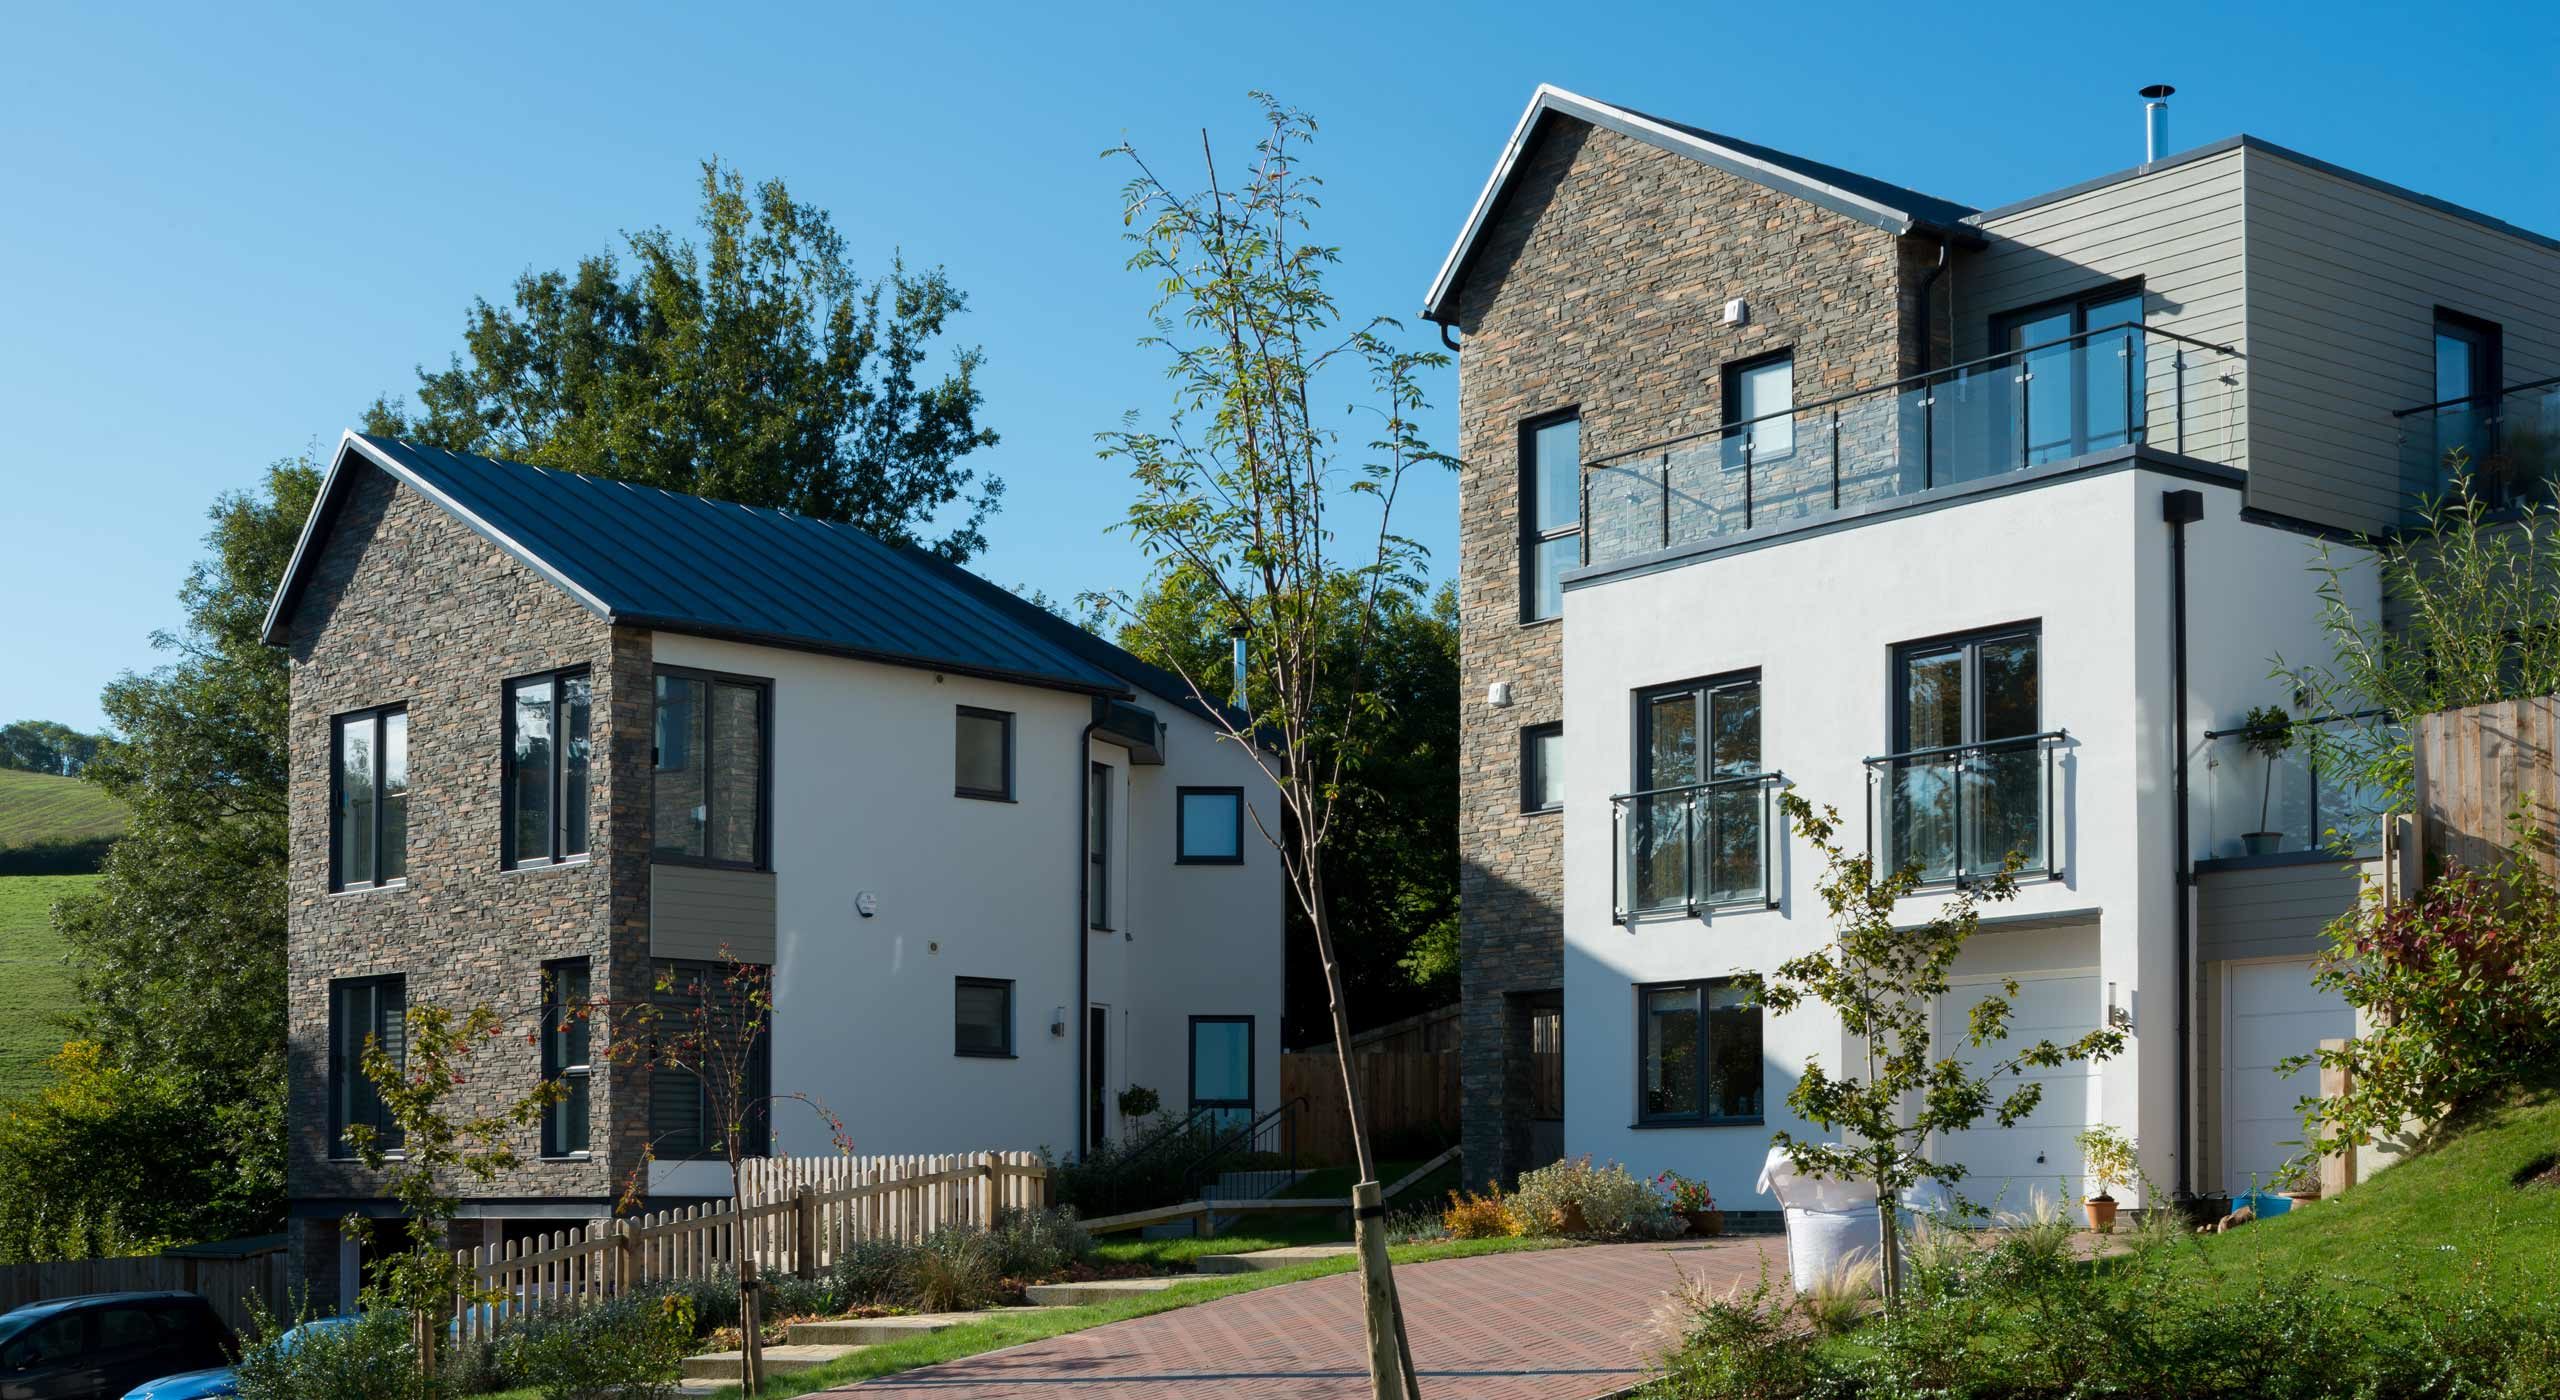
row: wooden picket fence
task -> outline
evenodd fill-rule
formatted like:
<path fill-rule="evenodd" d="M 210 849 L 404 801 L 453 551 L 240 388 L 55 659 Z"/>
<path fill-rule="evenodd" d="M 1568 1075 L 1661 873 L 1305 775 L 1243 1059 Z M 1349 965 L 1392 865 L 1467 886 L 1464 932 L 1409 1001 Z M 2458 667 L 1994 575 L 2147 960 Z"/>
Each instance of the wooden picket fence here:
<path fill-rule="evenodd" d="M 1046 1169 L 1035 1152 L 751 1160 L 741 1165 L 743 1210 L 719 1200 L 461 1252 L 480 1290 L 502 1295 L 495 1305 L 456 1303 L 457 1333 L 465 1340 L 486 1337 L 508 1320 L 549 1308 L 598 1301 L 637 1286 L 663 1280 L 708 1278 L 751 1257 L 762 1275 L 816 1275 L 859 1241 L 916 1242 L 947 1224 L 990 1225 L 1000 1209 L 1044 1209 L 1047 1198 Z"/>

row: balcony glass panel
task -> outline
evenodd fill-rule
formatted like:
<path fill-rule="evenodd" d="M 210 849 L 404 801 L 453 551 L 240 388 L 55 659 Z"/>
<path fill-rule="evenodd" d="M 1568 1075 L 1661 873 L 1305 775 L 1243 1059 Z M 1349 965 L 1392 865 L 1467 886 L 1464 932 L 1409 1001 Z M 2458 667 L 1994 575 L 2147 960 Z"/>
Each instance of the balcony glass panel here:
<path fill-rule="evenodd" d="M 2554 487 L 2560 485 L 2560 382 L 2540 382 L 2511 388 L 2495 396 L 2401 410 L 2397 415 L 2404 491 L 2412 514 L 2453 490 L 2458 475 L 2467 478 L 2473 495 L 2492 508 L 2552 503 Z"/>
<path fill-rule="evenodd" d="M 2214 731 L 2206 734 L 2200 757 L 2203 772 L 2191 781 L 2201 804 L 2202 830 L 2197 833 L 2198 860 L 2330 850 L 2344 854 L 2369 855 L 2379 852 L 2383 802 L 2379 796 L 2319 772 L 2306 737 L 2270 760 L 2251 749 L 2237 732 Z"/>
<path fill-rule="evenodd" d="M 1587 562 L 1598 564 L 1881 503 L 1922 491 L 1969 483 L 2131 443 L 2216 462 L 2235 462 L 2240 444 L 2243 360 L 2237 353 L 2169 333 L 2122 323 L 2133 311 L 2130 301 L 2118 323 L 1910 379 L 1815 401 L 1783 413 L 1732 422 L 1684 437 L 1596 457 L 1583 467 Z M 2099 307 L 2090 321 L 2115 314 Z"/>
<path fill-rule="evenodd" d="M 2053 809 L 2056 753 L 2064 736 L 2056 732 L 1869 759 L 1871 852 L 1882 869 L 1916 868 L 1926 882 L 1953 882 L 1996 875 L 2014 852 L 2024 873 L 2056 873 L 2058 844 Z"/>
<path fill-rule="evenodd" d="M 1768 835 L 1772 829 L 1772 794 L 1784 779 L 1778 774 L 1756 774 L 1659 792 L 1622 795 L 1613 800 L 1621 858 L 1614 912 L 1621 923 L 1631 917 L 1768 903 L 1771 897 Z"/>

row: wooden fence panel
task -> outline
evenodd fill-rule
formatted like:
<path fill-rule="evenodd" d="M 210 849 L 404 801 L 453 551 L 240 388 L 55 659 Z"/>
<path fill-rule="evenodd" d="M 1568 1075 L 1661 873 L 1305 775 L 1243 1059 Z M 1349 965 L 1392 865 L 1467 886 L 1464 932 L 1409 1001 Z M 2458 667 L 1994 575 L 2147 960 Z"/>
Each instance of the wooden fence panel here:
<path fill-rule="evenodd" d="M 134 1291 L 186 1291 L 203 1296 L 235 1331 L 246 1327 L 260 1302 L 271 1312 L 282 1313 L 287 1307 L 285 1250 L 280 1248 L 236 1258 L 145 1256 L 0 1265 L 0 1313 L 30 1302 L 87 1293 Z"/>
<path fill-rule="evenodd" d="M 1373 1144 L 1417 1136 L 1437 1147 L 1456 1140 L 1459 1130 L 1458 1055 L 1453 1051 L 1401 1053 L 1355 1053 L 1351 1063 L 1367 1112 Z M 1282 1100 L 1304 1100 L 1294 1126 L 1300 1161 L 1317 1165 L 1349 1164 L 1354 1159 L 1340 1073 L 1332 1054 L 1295 1053 L 1282 1055 Z"/>
<path fill-rule="evenodd" d="M 2456 863 L 2474 868 L 2491 867 L 2518 844 L 2509 819 L 2528 798 L 2533 806 L 2522 846 L 2547 874 L 2560 878 L 2560 762 L 2560 697 L 2536 697 L 2431 714 L 2420 718 L 2414 740 L 2418 802 L 2425 868 L 2431 871 Z"/>

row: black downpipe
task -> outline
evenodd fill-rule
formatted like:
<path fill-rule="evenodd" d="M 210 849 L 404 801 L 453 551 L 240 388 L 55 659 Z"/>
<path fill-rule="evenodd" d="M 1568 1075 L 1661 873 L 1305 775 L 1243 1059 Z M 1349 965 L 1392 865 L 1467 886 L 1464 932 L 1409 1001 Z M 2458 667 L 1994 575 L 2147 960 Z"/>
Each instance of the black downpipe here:
<path fill-rule="evenodd" d="M 2174 747 L 2173 776 L 2175 827 L 2173 870 L 2175 904 L 2177 1116 L 2175 1137 L 2177 1165 L 2173 1202 L 2183 1213 L 2195 1196 L 2191 1157 L 2192 1033 L 2191 897 L 2193 870 L 2190 842 L 2188 723 L 2187 527 L 2203 517 L 2203 497 L 2195 489 L 2164 492 L 2163 519 L 2171 526 L 2172 690 Z"/>
<path fill-rule="evenodd" d="M 1949 269 L 1951 250 L 1946 238 L 1938 239 L 1938 259 L 1922 276 L 1919 288 L 1921 342 L 1917 373 L 1926 374 L 1932 367 L 1930 363 L 1933 340 L 1931 329 L 1935 319 L 1932 298 L 1935 283 Z M 1953 299 L 1951 294 L 1949 315 L 1951 354 L 1953 345 Z"/>
<path fill-rule="evenodd" d="M 1073 1061 L 1073 1088 L 1069 1101 L 1073 1109 L 1079 1160 L 1090 1151 L 1090 1115 L 1087 1101 L 1087 1057 L 1091 1052 L 1089 1041 L 1089 970 L 1091 933 L 1088 923 L 1091 871 L 1089 826 L 1092 808 L 1090 791 L 1091 739 L 1101 726 L 1104 701 L 1095 700 L 1095 716 L 1084 728 L 1075 749 L 1075 780 L 1071 787 L 1078 815 L 1075 860 L 1079 876 L 1074 918 L 1078 952 L 1077 999 L 1073 1012 L 1078 1052 Z"/>

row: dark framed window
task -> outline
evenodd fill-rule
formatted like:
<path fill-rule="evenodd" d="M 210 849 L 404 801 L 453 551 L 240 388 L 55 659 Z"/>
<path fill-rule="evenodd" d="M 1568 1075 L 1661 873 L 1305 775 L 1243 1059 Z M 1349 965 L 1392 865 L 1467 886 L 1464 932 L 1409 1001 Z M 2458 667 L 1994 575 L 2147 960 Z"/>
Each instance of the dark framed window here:
<path fill-rule="evenodd" d="M 554 863 L 589 853 L 592 682 L 586 667 L 512 680 L 506 685 L 503 719 L 503 863 L 510 868 Z"/>
<path fill-rule="evenodd" d="M 1637 908 L 1651 910 L 1742 902 L 1766 896 L 1767 799 L 1758 778 L 1763 771 L 1761 745 L 1762 691 L 1759 673 L 1753 670 L 1652 688 L 1636 693 L 1634 797 L 1630 799 L 1627 826 L 1631 875 Z"/>
<path fill-rule="evenodd" d="M 1563 804 L 1562 773 L 1562 723 L 1547 723 L 1525 727 L 1521 732 L 1522 811 L 1530 813 L 1559 811 Z"/>
<path fill-rule="evenodd" d="M 2139 279 L 2000 314 L 1992 320 L 1992 342 L 1996 352 L 2018 352 L 2017 376 L 2023 379 L 2008 426 L 2013 450 L 2000 461 L 2031 465 L 2142 440 L 2145 392 L 2144 339 L 2138 327 L 2144 322 L 2144 292 Z"/>
<path fill-rule="evenodd" d="M 655 678 L 652 860 L 754 870 L 768 867 L 769 747 L 770 682 L 761 679 L 660 667 Z"/>
<path fill-rule="evenodd" d="M 563 1094 L 543 1111 L 541 1150 L 544 1157 L 578 1157 L 590 1151 L 591 999 L 589 960 L 582 958 L 547 962 L 542 967 L 542 1076 L 561 1085 Z"/>
<path fill-rule="evenodd" d="M 376 1043 L 397 1062 L 405 1063 L 405 976 L 393 975 L 333 980 L 330 984 L 329 1035 L 330 1155 L 343 1158 L 355 1155 L 347 1134 L 350 1127 L 362 1125 L 373 1129 L 382 1147 L 395 1151 L 401 1144 L 401 1130 L 391 1119 L 373 1083 L 362 1071 L 362 1057 L 368 1042 Z"/>
<path fill-rule="evenodd" d="M 966 798 L 1002 801 L 1014 801 L 1014 717 L 1013 713 L 960 705 L 956 710 L 955 796 Z"/>
<path fill-rule="evenodd" d="M 651 996 L 649 1114 L 650 1141 L 656 1157 L 671 1160 L 724 1159 L 726 1134 L 720 1104 L 719 1065 L 736 1064 L 738 1057 L 718 1050 L 707 1056 L 690 1045 L 704 1034 L 741 1038 L 757 1028 L 740 1066 L 746 1079 L 735 1094 L 743 1156 L 767 1156 L 770 1146 L 772 1017 L 747 1003 L 752 991 L 739 983 L 731 965 L 691 960 L 659 960 L 654 963 Z"/>
<path fill-rule="evenodd" d="M 378 887 L 403 881 L 406 873 L 406 814 L 408 790 L 408 721 L 404 707 L 386 707 L 338 716 L 332 722 L 332 796 L 331 889 L 340 890 Z"/>
<path fill-rule="evenodd" d="M 1009 1058 L 1015 1057 L 1014 1014 L 1014 982 L 1009 979 L 955 977 L 955 1054 L 962 1057 Z"/>
<path fill-rule="evenodd" d="M 1177 864 L 1243 864 L 1243 790 L 1239 787 L 1202 786 L 1177 788 Z"/>
<path fill-rule="evenodd" d="M 2434 409 L 2432 414 L 2436 465 L 2442 469 L 2452 451 L 2461 450 L 2476 493 L 2495 495 L 2498 483 L 2485 483 L 2483 474 L 2496 454 L 2499 400 L 2503 379 L 2503 333 L 2499 324 L 2439 306 L 2434 313 Z"/>
<path fill-rule="evenodd" d="M 1561 574 L 1581 562 L 1581 478 L 1578 410 L 1567 410 L 1524 421 L 1519 431 L 1520 479 L 1521 618 L 1525 623 L 1551 619 L 1561 614 Z"/>
<path fill-rule="evenodd" d="M 1894 649 L 1893 760 L 1887 767 L 1891 865 L 1917 864 L 1928 879 L 1958 879 L 1996 871 L 2014 849 L 2038 862 L 2043 854 L 2044 752 L 2035 737 L 2040 733 L 2040 623 L 2029 622 L 1903 644 Z"/>
<path fill-rule="evenodd" d="M 1795 444 L 1793 412 L 1795 406 L 1792 350 L 1788 348 L 1723 365 L 1721 375 L 1726 428 L 1724 458 L 1727 466 L 1764 462 L 1792 454 Z"/>
<path fill-rule="evenodd" d="M 1086 892 L 1088 928 L 1107 932 L 1111 928 L 1110 834 L 1112 767 L 1094 762 L 1089 766 L 1086 823 L 1087 860 L 1088 864 Z"/>
<path fill-rule="evenodd" d="M 1191 1110 L 1213 1109 L 1212 1124 L 1219 1128 L 1240 1127 L 1254 1120 L 1254 1042 L 1255 1018 L 1249 1015 L 1194 1015 L 1189 1019 L 1188 1100 Z"/>
<path fill-rule="evenodd" d="M 1728 979 L 1638 985 L 1638 1125 L 1645 1126 L 1756 1124 L 1763 1120 L 1762 1014 L 1741 986 Z"/>

